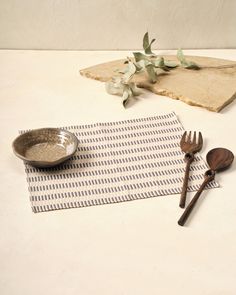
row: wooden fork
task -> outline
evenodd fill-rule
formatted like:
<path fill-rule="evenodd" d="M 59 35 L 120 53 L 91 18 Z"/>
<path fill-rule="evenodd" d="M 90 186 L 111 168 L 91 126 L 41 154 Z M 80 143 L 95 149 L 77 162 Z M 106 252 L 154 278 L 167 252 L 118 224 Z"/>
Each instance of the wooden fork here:
<path fill-rule="evenodd" d="M 184 157 L 186 164 L 184 180 L 182 189 L 181 194 L 179 206 L 183 209 L 185 207 L 186 197 L 187 190 L 190 166 L 194 159 L 194 154 L 199 151 L 201 150 L 203 144 L 203 140 L 201 132 L 200 131 L 198 135 L 198 139 L 197 141 L 196 135 L 196 131 L 194 131 L 193 138 L 191 138 L 191 130 L 188 135 L 186 131 L 185 131 L 182 137 L 180 142 L 180 146 L 182 151 L 185 152 L 185 157 Z"/>

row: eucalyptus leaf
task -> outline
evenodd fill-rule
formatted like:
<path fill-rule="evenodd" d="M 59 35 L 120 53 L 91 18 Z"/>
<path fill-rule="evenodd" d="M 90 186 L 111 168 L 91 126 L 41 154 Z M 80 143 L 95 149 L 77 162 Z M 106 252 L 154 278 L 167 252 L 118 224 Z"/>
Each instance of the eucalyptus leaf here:
<path fill-rule="evenodd" d="M 131 60 L 127 58 L 127 60 L 123 63 L 126 65 L 124 69 L 123 70 L 119 70 L 119 73 L 123 74 L 130 73 L 134 71 L 135 73 L 134 69 L 135 70 L 132 65 L 133 64 Z"/>
<path fill-rule="evenodd" d="M 140 88 L 138 88 L 134 82 L 130 82 L 129 85 L 131 92 L 132 96 L 136 96 L 140 95 L 141 91 L 140 92 Z"/>
<path fill-rule="evenodd" d="M 157 80 L 157 78 L 155 70 L 153 64 L 149 63 L 151 64 L 146 65 L 146 70 L 148 74 L 149 78 L 152 83 L 155 83 Z"/>
<path fill-rule="evenodd" d="M 128 68 L 127 66 L 125 69 L 117 71 L 119 72 L 117 73 L 124 74 L 127 72 Z"/>
<path fill-rule="evenodd" d="M 196 63 L 191 61 L 187 61 L 184 67 L 187 69 L 199 70 L 200 68 Z"/>
<path fill-rule="evenodd" d="M 151 61 L 152 63 L 155 67 L 155 68 L 159 68 L 165 71 L 169 71 L 170 70 L 169 67 L 166 66 L 165 61 L 163 57 L 160 57 L 156 59 Z"/>
<path fill-rule="evenodd" d="M 109 81 L 105 83 L 105 87 L 107 92 L 110 94 L 122 96 L 123 106 L 125 107 L 130 97 L 139 95 L 140 93 L 139 89 L 138 88 L 135 83 L 130 81 L 133 76 L 136 72 L 136 68 L 135 64 L 130 61 L 129 61 L 128 65 L 126 69 L 126 73 L 121 76 L 114 77 Z"/>
<path fill-rule="evenodd" d="M 136 62 L 138 62 L 142 60 L 149 60 L 149 58 L 144 54 L 140 52 L 133 52 L 134 57 Z"/>
<path fill-rule="evenodd" d="M 145 54 L 148 54 L 155 55 L 151 50 L 151 46 L 153 43 L 154 41 L 155 43 L 155 39 L 152 39 L 150 43 L 149 42 L 149 36 L 148 32 L 146 32 L 143 38 L 143 48 L 145 52 Z"/>
<path fill-rule="evenodd" d="M 148 32 L 146 32 L 143 37 L 143 47 L 144 51 L 146 47 L 147 48 L 149 45 L 149 36 Z"/>
<path fill-rule="evenodd" d="M 129 64 L 133 64 L 131 65 L 133 66 L 129 65 L 129 66 L 125 72 L 123 73 L 125 73 L 129 71 L 134 71 L 133 65 L 135 68 L 135 72 L 134 74 L 141 71 L 143 68 L 143 64 L 139 63 L 139 62 L 143 60 L 138 58 L 137 59 L 138 61 L 137 63 L 135 58 L 135 62 L 131 62 L 133 61 L 130 59 L 129 60 Z"/>
<path fill-rule="evenodd" d="M 113 82 L 114 87 L 119 88 L 122 83 L 122 78 L 118 76 L 119 77 L 113 77 L 111 81 L 112 84 Z"/>
<path fill-rule="evenodd" d="M 153 63 L 155 67 L 160 67 L 161 68 L 165 67 L 164 58 L 162 57 L 160 57 L 156 59 L 151 62 Z"/>
<path fill-rule="evenodd" d="M 122 97 L 123 101 L 124 102 L 122 102 L 124 107 L 126 107 L 126 106 L 128 102 L 128 100 L 130 96 L 128 91 L 126 90 L 125 90 Z"/>
<path fill-rule="evenodd" d="M 201 68 L 194 62 L 192 61 L 187 61 L 183 53 L 182 49 L 179 49 L 177 53 L 177 57 L 181 64 L 181 66 L 187 69 L 192 69 L 197 70 Z"/>
<path fill-rule="evenodd" d="M 165 60 L 164 63 L 166 67 L 170 68 L 174 68 L 178 67 L 178 64 L 176 62 L 172 61 Z"/>
<path fill-rule="evenodd" d="M 113 81 L 109 81 L 105 83 L 105 87 L 107 92 L 110 94 L 115 95 L 119 95 L 120 97 L 123 93 L 123 88 L 124 88 L 122 84 L 120 83 L 115 82 L 112 80 Z"/>
<path fill-rule="evenodd" d="M 138 61 L 140 62 L 135 62 L 134 64 L 136 68 L 136 73 L 140 72 L 141 71 L 145 68 L 145 61 L 143 60 Z"/>
<path fill-rule="evenodd" d="M 184 57 L 182 49 L 180 49 L 182 48 L 178 49 L 177 53 L 177 57 L 181 64 L 186 62 L 185 57 Z"/>
<path fill-rule="evenodd" d="M 136 72 L 136 66 L 130 61 L 129 61 L 124 73 L 122 77 L 122 78 L 124 82 L 128 82 Z"/>

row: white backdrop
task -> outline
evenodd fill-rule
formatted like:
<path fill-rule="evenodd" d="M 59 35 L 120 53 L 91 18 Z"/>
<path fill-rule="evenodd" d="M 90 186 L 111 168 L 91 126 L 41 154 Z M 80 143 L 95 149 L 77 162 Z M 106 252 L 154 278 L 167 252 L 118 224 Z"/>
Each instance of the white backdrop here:
<path fill-rule="evenodd" d="M 25 49 L 78 49 L 83 50 L 90 49 L 135 49 L 140 48 L 143 35 L 148 28 L 151 35 L 159 40 L 155 48 L 236 48 L 236 0 L 230 0 L 112 0 L 4 0 L 0 0 L 0 48 Z"/>

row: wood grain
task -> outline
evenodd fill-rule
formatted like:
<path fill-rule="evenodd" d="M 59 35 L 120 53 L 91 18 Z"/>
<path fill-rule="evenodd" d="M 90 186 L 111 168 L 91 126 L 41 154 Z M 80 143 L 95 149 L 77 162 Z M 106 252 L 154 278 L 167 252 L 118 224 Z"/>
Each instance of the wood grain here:
<path fill-rule="evenodd" d="M 234 156 L 232 152 L 224 148 L 215 148 L 208 152 L 207 157 L 207 162 L 211 169 L 211 170 L 216 171 L 222 171 L 229 167 L 233 161 L 234 160 Z"/>

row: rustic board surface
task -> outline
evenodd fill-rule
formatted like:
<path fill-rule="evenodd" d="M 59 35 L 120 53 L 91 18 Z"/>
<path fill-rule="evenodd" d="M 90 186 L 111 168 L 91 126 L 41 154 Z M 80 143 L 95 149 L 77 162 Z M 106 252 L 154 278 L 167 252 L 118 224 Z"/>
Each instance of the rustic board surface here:
<path fill-rule="evenodd" d="M 178 99 L 190 105 L 203 107 L 211 111 L 218 112 L 231 102 L 236 98 L 236 62 L 227 60 L 205 57 L 188 56 L 187 59 L 194 61 L 201 66 L 201 70 L 190 70 L 179 67 L 168 72 L 168 74 L 160 75 L 157 82 L 153 84 L 149 82 L 145 72 L 135 75 L 134 80 L 137 84 L 138 87 L 147 89 L 159 95 L 167 96 L 174 99 Z M 117 69 L 121 70 L 124 69 L 124 60 L 117 60 L 93 66 L 80 71 L 81 75 L 104 82 L 109 80 L 112 76 L 117 75 Z M 168 60 L 177 61 L 176 56 L 165 56 L 163 57 Z"/>

